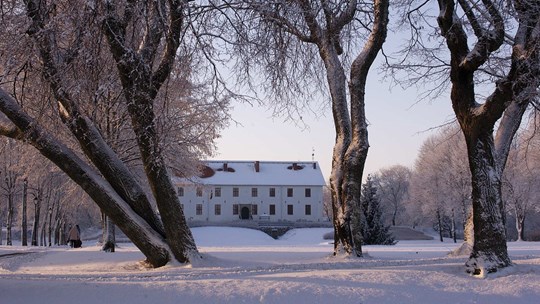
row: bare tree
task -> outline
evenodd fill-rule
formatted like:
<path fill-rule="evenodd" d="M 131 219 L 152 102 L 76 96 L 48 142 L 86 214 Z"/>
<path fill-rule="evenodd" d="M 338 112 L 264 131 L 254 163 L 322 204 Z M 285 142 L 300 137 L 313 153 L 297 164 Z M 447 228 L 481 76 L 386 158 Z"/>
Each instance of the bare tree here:
<path fill-rule="evenodd" d="M 511 143 L 528 105 L 537 101 L 537 91 L 540 80 L 539 37 L 538 32 L 540 13 L 540 6 L 537 1 L 468 1 L 438 0 L 438 11 L 437 24 L 449 55 L 449 60 L 442 55 L 442 48 L 430 49 L 422 54 L 433 59 L 428 63 L 438 62 L 438 67 L 425 63 L 417 65 L 415 75 L 437 71 L 438 80 L 450 79 L 450 97 L 455 114 L 465 138 L 471 175 L 474 234 L 473 248 L 466 266 L 467 272 L 477 275 L 483 275 L 511 265 L 506 245 L 505 219 L 501 190 L 501 181 Z M 407 17 L 411 20 L 424 22 L 428 18 L 429 2 L 425 1 L 418 5 L 409 6 Z M 481 83 L 495 82 L 495 87 L 485 98 L 477 94 L 477 86 Z M 413 22 L 412 33 L 421 33 L 422 25 Z"/>
<path fill-rule="evenodd" d="M 411 170 L 405 166 L 399 165 L 395 165 L 390 167 L 381 169 L 377 175 L 377 184 L 379 196 L 382 204 L 391 211 L 391 222 L 392 226 L 396 226 L 397 218 L 400 212 L 404 209 L 403 202 L 405 201 L 408 194 L 410 178 L 411 178 Z"/>
<path fill-rule="evenodd" d="M 531 128 L 535 124 L 529 124 L 528 128 L 518 136 L 514 142 L 510 151 L 502 182 L 502 193 L 507 211 L 515 217 L 515 227 L 517 231 L 517 240 L 521 241 L 525 240 L 525 223 L 528 214 L 532 212 L 537 198 L 539 178 L 538 173 L 540 169 L 538 162 L 535 161 L 534 157 L 536 153 L 528 153 L 531 146 L 535 146 L 535 137 L 538 137 Z"/>
<path fill-rule="evenodd" d="M 174 67 L 176 54 L 185 36 L 186 19 L 190 17 L 190 1 L 180 0 L 176 1 L 135 1 L 117 2 L 105 1 L 72 3 L 68 4 L 58 1 L 53 5 L 38 1 L 25 1 L 24 6 L 10 11 L 9 17 L 2 20 L 17 22 L 24 27 L 39 55 L 41 71 L 48 88 L 42 89 L 51 93 L 58 110 L 57 115 L 67 127 L 72 137 L 71 141 L 53 135 L 38 117 L 31 117 L 32 111 L 22 104 L 26 100 L 19 95 L 20 87 L 11 95 L 0 89 L 1 131 L 2 135 L 25 141 L 37 148 L 39 152 L 54 163 L 84 190 L 145 255 L 149 264 L 155 267 L 162 266 L 172 259 L 185 263 L 200 257 L 189 229 L 185 221 L 175 189 L 171 181 L 163 151 L 163 142 L 158 135 L 157 118 L 154 111 L 160 91 Z M 140 180 L 105 140 L 87 112 L 88 104 L 78 89 L 85 87 L 85 77 L 72 77 L 85 70 L 74 68 L 87 62 L 92 56 L 84 52 L 84 48 L 102 47 L 101 37 L 105 37 L 118 74 L 122 93 L 138 152 L 138 159 L 143 168 L 146 185 L 141 184 Z M 76 143 L 80 147 L 74 150 L 68 146 Z M 20 15 L 21 11 L 26 13 L 27 19 Z M 79 153 L 84 154 L 85 159 L 81 158 Z"/>
<path fill-rule="evenodd" d="M 234 24 L 239 43 L 234 46 L 242 58 L 238 66 L 243 75 L 250 75 L 254 66 L 260 67 L 267 80 L 262 85 L 278 102 L 279 109 L 296 117 L 300 96 L 309 99 L 315 94 L 313 89 L 314 83 L 324 83 L 330 96 L 336 134 L 330 182 L 333 203 L 334 245 L 334 254 L 343 253 L 362 256 L 362 237 L 360 223 L 360 199 L 363 170 L 369 146 L 366 120 L 364 108 L 366 79 L 370 68 L 386 38 L 389 0 L 376 0 L 372 2 L 350 1 L 307 1 L 303 0 L 287 1 L 245 1 L 227 1 L 227 7 L 234 9 L 241 21 Z M 320 62 L 326 74 L 321 77 Z M 227 21 L 232 18 L 227 14 Z M 313 61 L 318 57 L 321 61 Z"/>
<path fill-rule="evenodd" d="M 467 216 L 470 212 L 470 177 L 466 163 L 467 157 L 465 143 L 458 125 L 444 127 L 436 134 L 429 137 L 423 144 L 420 150 L 410 182 L 409 202 L 407 207 L 423 214 L 434 222 L 439 232 L 439 236 L 442 241 L 444 231 L 448 230 L 452 238 L 457 242 L 457 223 L 462 222 L 465 238 L 467 235 L 466 230 Z M 456 219 L 456 210 L 461 210 L 462 215 L 461 219 Z M 411 208 L 413 204 L 418 206 Z"/>

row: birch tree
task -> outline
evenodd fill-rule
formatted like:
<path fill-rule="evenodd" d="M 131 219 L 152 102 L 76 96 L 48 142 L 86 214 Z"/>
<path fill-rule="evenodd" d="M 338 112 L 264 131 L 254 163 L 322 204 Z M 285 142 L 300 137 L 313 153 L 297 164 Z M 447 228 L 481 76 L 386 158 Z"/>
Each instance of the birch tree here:
<path fill-rule="evenodd" d="M 360 217 L 360 202 L 362 175 L 369 147 L 367 127 L 364 106 L 367 75 L 386 37 L 387 29 L 389 0 L 378 0 L 365 2 L 336 0 L 332 1 L 250 1 L 226 1 L 226 7 L 234 9 L 234 13 L 227 15 L 227 21 L 237 15 L 240 20 L 234 24 L 237 44 L 232 44 L 240 59 L 236 65 L 241 75 L 241 81 L 251 83 L 249 78 L 254 70 L 262 72 L 266 77 L 261 86 L 275 98 L 278 110 L 293 115 L 293 119 L 298 118 L 297 110 L 302 107 L 299 98 L 310 100 L 319 90 L 313 86 L 326 86 L 330 98 L 336 136 L 332 160 L 332 171 L 330 181 L 332 196 L 332 208 L 334 231 L 334 254 L 342 253 L 362 256 Z"/>
<path fill-rule="evenodd" d="M 432 54 L 442 54 L 442 49 L 430 49 L 423 54 L 431 58 L 431 63 L 438 62 L 439 80 L 449 76 L 450 84 L 450 97 L 455 114 L 465 138 L 471 175 L 474 236 L 472 251 L 466 264 L 466 271 L 475 275 L 483 275 L 511 265 L 506 244 L 505 221 L 503 203 L 501 196 L 501 181 L 511 143 L 529 104 L 537 102 L 537 92 L 540 80 L 539 62 L 540 30 L 540 6 L 537 1 L 468 1 L 438 0 L 437 26 L 449 55 L 449 60 Z M 409 20 L 413 20 L 411 31 L 416 34 L 421 33 L 421 29 L 430 27 L 413 22 L 428 19 L 429 1 L 410 5 L 408 11 Z M 481 81 L 495 83 L 489 94 L 479 95 L 477 90 Z M 417 65 L 415 75 L 421 75 L 438 68 L 424 63 Z M 414 65 L 408 65 L 410 71 Z"/>

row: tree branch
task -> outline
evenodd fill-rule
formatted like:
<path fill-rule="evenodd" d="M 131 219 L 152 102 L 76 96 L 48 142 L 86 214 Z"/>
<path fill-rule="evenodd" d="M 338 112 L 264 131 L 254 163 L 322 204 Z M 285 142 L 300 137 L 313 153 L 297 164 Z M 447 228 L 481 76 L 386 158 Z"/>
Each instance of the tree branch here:
<path fill-rule="evenodd" d="M 499 12 L 494 6 L 494 4 L 489 0 L 482 0 L 488 11 L 495 30 L 485 30 L 482 35 L 478 37 L 478 41 L 471 52 L 466 57 L 461 64 L 461 67 L 470 71 L 476 71 L 481 65 L 485 63 L 491 53 L 497 50 L 504 43 L 505 31 L 504 21 Z"/>

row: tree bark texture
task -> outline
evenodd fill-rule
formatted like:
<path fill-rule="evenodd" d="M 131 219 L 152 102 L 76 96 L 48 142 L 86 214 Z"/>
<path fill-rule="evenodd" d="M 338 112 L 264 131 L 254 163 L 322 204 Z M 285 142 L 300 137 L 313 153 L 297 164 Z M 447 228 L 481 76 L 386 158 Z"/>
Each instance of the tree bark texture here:
<path fill-rule="evenodd" d="M 144 219 L 140 218 L 114 190 L 111 185 L 101 178 L 98 172 L 93 169 L 51 135 L 41 128 L 38 123 L 25 114 L 13 98 L 0 89 L 0 109 L 15 125 L 11 134 L 16 134 L 17 138 L 23 138 L 37 149 L 43 155 L 54 163 L 85 191 L 101 209 L 111 216 L 122 230 L 146 256 L 149 263 L 156 267 L 165 265 L 170 259 L 170 252 L 162 236 L 149 226 Z M 42 242 L 45 235 L 46 220 L 42 229 Z"/>
<path fill-rule="evenodd" d="M 180 40 L 187 1 L 158 1 L 154 2 L 128 1 L 123 8 L 117 8 L 115 3 L 108 1 L 99 2 L 99 9 L 104 11 L 102 30 L 108 40 L 111 53 L 116 62 L 137 142 L 147 178 L 153 195 L 153 199 L 145 192 L 137 179 L 107 144 L 93 123 L 79 108 L 79 103 L 65 84 L 61 70 L 66 67 L 66 54 L 59 48 L 57 38 L 51 34 L 52 29 L 48 25 L 50 10 L 46 3 L 39 1 L 26 1 L 27 15 L 31 22 L 27 33 L 33 38 L 43 64 L 44 77 L 48 82 L 58 103 L 60 117 L 77 140 L 85 155 L 97 170 L 87 164 L 39 125 L 21 109 L 11 97 L 0 90 L 0 108 L 10 121 L 3 122 L 2 135 L 27 141 L 58 166 L 72 179 L 84 189 L 103 211 L 142 251 L 150 265 L 156 267 L 164 265 L 172 258 L 185 264 L 195 257 L 199 257 L 193 238 L 184 218 L 176 192 L 168 173 L 166 165 L 161 153 L 153 109 L 153 103 L 162 84 L 171 72 Z M 138 19 L 133 13 L 145 13 L 148 18 L 139 49 L 132 49 L 126 33 Z M 152 206 L 151 201 L 157 204 L 159 215 Z M 136 11 L 137 6 L 143 6 L 146 10 Z"/>
<path fill-rule="evenodd" d="M 503 202 L 501 196 L 501 180 L 512 139 L 520 124 L 522 116 L 531 100 L 537 97 L 535 93 L 539 83 L 538 50 L 539 36 L 532 30 L 538 27 L 540 6 L 536 3 L 515 1 L 519 26 L 514 42 L 511 67 L 506 76 L 498 82 L 494 91 L 482 104 L 478 104 L 475 99 L 474 74 L 503 43 L 505 33 L 504 22 L 497 7 L 490 1 L 483 1 L 487 8 L 493 27 L 485 30 L 479 29 L 473 12 L 468 7 L 463 7 L 468 19 L 475 27 L 475 35 L 479 38 L 472 51 L 468 49 L 467 36 L 462 23 L 455 13 L 456 3 L 451 0 L 439 0 L 440 13 L 438 20 L 442 35 L 445 39 L 451 56 L 451 67 L 450 76 L 452 84 L 451 99 L 453 108 L 466 140 L 469 165 L 472 176 L 472 215 L 474 230 L 474 236 L 472 252 L 466 264 L 468 273 L 483 275 L 511 265 L 506 246 L 505 217 Z M 495 139 L 493 131 L 499 118 L 500 120 Z"/>
<path fill-rule="evenodd" d="M 315 17 L 316 13 L 313 7 L 306 1 L 299 1 L 304 14 L 305 21 L 308 26 L 311 39 L 317 46 L 325 67 L 332 103 L 332 111 L 336 136 L 332 159 L 332 170 L 330 180 L 330 186 L 332 194 L 332 201 L 334 236 L 334 254 L 341 252 L 358 256 L 362 256 L 362 237 L 360 199 L 363 171 L 369 147 L 365 109 L 365 89 L 368 72 L 385 39 L 388 21 L 388 0 L 374 1 L 374 21 L 371 33 L 366 42 L 362 51 L 357 55 L 352 63 L 347 92 L 347 78 L 341 61 L 339 57 L 342 51 L 339 39 L 340 32 L 344 25 L 353 20 L 357 6 L 357 1 L 350 1 L 347 8 L 340 17 L 331 17 L 326 11 L 328 19 L 325 26 L 321 26 Z M 350 113 L 347 107 L 350 101 Z"/>

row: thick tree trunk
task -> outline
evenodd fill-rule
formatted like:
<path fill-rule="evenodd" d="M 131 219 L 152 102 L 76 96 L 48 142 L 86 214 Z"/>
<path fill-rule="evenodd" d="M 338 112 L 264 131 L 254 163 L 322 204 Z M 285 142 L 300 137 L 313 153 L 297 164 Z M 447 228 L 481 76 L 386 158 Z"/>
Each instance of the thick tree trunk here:
<path fill-rule="evenodd" d="M 161 86 L 169 75 L 173 67 L 176 52 L 179 46 L 184 18 L 184 10 L 187 6 L 186 2 L 168 2 L 168 17 L 164 20 L 160 10 L 165 8 L 158 5 L 151 7 L 148 27 L 164 29 L 164 31 L 148 32 L 146 38 L 138 49 L 133 49 L 126 43 L 126 28 L 128 24 L 120 20 L 113 4 L 106 6 L 106 17 L 103 24 L 103 30 L 108 40 L 111 52 L 116 63 L 128 106 L 128 110 L 146 175 L 162 220 L 167 238 L 166 241 L 175 259 L 182 263 L 188 262 L 194 258 L 200 258 L 193 237 L 185 219 L 178 196 L 171 180 L 159 146 L 160 143 L 155 124 L 155 115 L 153 111 L 153 104 Z M 160 58 L 156 58 L 160 40 L 164 42 L 164 48 Z M 156 61 L 159 61 L 156 69 L 152 69 Z"/>
<path fill-rule="evenodd" d="M 537 97 L 537 91 L 540 81 L 540 68 L 539 64 L 540 52 L 539 45 L 540 37 L 536 31 L 540 17 L 540 8 L 536 1 L 513 1 L 517 26 L 513 43 L 510 69 L 505 76 L 498 81 L 492 94 L 481 104 L 476 102 L 474 73 L 504 44 L 506 34 L 505 20 L 501 13 L 504 8 L 492 2 L 482 2 L 485 7 L 473 8 L 478 11 L 487 12 L 490 19 L 489 27 L 483 28 L 473 10 L 465 2 L 448 0 L 438 0 L 440 11 L 437 21 L 451 54 L 450 73 L 452 84 L 451 98 L 453 108 L 466 139 L 470 170 L 472 175 L 472 198 L 474 234 L 474 243 L 470 257 L 467 263 L 467 271 L 474 274 L 486 274 L 511 265 L 506 246 L 505 217 L 503 202 L 501 198 L 501 179 L 506 163 L 512 140 L 521 122 L 522 117 L 529 103 Z M 465 15 L 469 22 L 473 24 L 476 41 L 473 50 L 469 50 L 469 40 L 461 19 L 457 17 L 456 8 L 466 9 Z M 493 139 L 493 131 L 498 121 L 496 140 Z"/>
<path fill-rule="evenodd" d="M 133 88 L 134 91 L 127 93 L 128 100 L 133 100 L 128 105 L 128 110 L 132 119 L 132 125 L 136 136 L 146 175 L 155 198 L 158 209 L 165 228 L 165 232 L 167 236 L 167 242 L 176 260 L 182 263 L 186 263 L 195 258 L 200 258 L 193 237 L 185 219 L 177 193 L 169 176 L 167 166 L 165 165 L 159 145 L 159 138 L 155 128 L 155 117 L 151 106 L 153 98 L 148 96 L 149 88 L 140 90 Z"/>
<path fill-rule="evenodd" d="M 326 40 L 322 37 L 318 44 L 321 57 L 325 64 L 332 102 L 332 109 L 336 133 L 336 141 L 333 153 L 332 172 L 330 180 L 333 197 L 334 225 L 335 234 L 334 247 L 334 254 L 338 253 L 341 249 L 347 253 L 362 256 L 362 246 L 361 207 L 360 200 L 363 171 L 369 147 L 365 109 L 365 91 L 367 76 L 370 68 L 386 37 L 388 18 L 388 1 L 374 1 L 374 19 L 373 29 L 361 53 L 354 60 L 351 67 L 349 88 L 351 113 L 349 118 L 346 93 L 346 77 L 341 63 L 338 57 L 339 51 L 336 47 L 336 42 L 331 39 Z M 327 35 L 333 35 L 330 29 Z"/>
<path fill-rule="evenodd" d="M 354 250 L 351 229 L 351 205 L 346 202 L 345 195 L 346 186 L 344 182 L 346 167 L 345 155 L 351 140 L 351 124 L 347 104 L 346 81 L 345 73 L 333 44 L 329 43 L 319 43 L 319 53 L 325 65 L 326 70 L 326 74 L 332 100 L 332 111 L 336 138 L 333 150 L 332 163 L 332 170 L 330 178 L 330 187 L 332 194 L 333 226 L 334 226 L 334 255 L 338 255 L 339 253 L 352 254 Z"/>
<path fill-rule="evenodd" d="M 352 206 L 351 219 L 351 231 L 354 250 L 357 256 L 362 256 L 362 248 L 361 205 L 360 201 L 362 180 L 364 168 L 367 157 L 369 146 L 366 116 L 365 113 L 365 90 L 369 71 L 374 61 L 386 38 L 387 32 L 389 1 L 385 0 L 374 1 L 373 14 L 374 21 L 371 33 L 364 45 L 363 49 L 354 60 L 351 66 L 349 87 L 351 116 L 351 143 L 347 148 L 344 161 L 344 178 L 343 183 L 345 195 L 345 204 Z"/>
<path fill-rule="evenodd" d="M 351 206 L 347 204 L 344 195 L 344 159 L 346 150 L 350 142 L 350 119 L 347 110 L 347 102 L 345 92 L 345 75 L 340 65 L 336 67 L 337 61 L 332 64 L 327 66 L 327 77 L 330 83 L 332 77 L 334 82 L 330 84 L 332 99 L 332 107 L 336 136 L 336 141 L 333 149 L 332 170 L 330 178 L 330 186 L 332 194 L 334 237 L 334 256 L 342 252 L 346 254 L 352 254 L 354 248 L 352 239 L 351 228 Z"/>
<path fill-rule="evenodd" d="M 490 128 L 483 133 L 475 132 L 477 136 L 471 136 L 469 132 L 464 132 L 467 144 L 470 168 L 471 168 L 472 180 L 473 221 L 474 227 L 474 243 L 470 257 L 466 264 L 468 272 L 476 275 L 484 273 L 494 272 L 498 269 L 511 265 L 511 261 L 508 255 L 506 241 L 506 236 L 503 215 L 504 212 L 501 194 L 501 170 L 496 163 L 493 151 L 494 143 Z"/>

